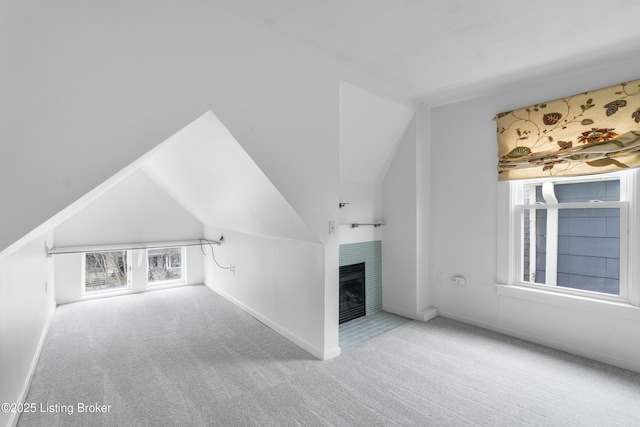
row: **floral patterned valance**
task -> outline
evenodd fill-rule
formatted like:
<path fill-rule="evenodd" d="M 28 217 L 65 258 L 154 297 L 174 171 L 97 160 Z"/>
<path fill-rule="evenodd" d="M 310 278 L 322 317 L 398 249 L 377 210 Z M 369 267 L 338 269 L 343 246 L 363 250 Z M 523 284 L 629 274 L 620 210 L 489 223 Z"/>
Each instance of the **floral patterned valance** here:
<path fill-rule="evenodd" d="M 640 79 L 625 83 L 515 110 L 498 114 L 495 118 L 497 125 L 498 147 L 498 180 L 504 180 L 559 176 L 570 176 L 596 174 L 627 168 L 640 167 Z"/>

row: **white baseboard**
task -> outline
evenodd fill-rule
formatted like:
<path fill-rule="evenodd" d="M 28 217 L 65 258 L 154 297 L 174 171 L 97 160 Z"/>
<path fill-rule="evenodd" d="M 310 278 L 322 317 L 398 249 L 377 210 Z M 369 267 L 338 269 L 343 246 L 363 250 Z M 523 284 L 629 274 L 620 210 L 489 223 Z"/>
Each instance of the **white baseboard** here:
<path fill-rule="evenodd" d="M 340 347 L 325 351 L 316 348 L 307 342 L 271 320 L 247 306 L 232 296 L 218 289 L 209 288 L 214 291 L 270 328 L 300 347 L 315 357 L 321 360 L 326 360 L 340 355 Z"/>
<path fill-rule="evenodd" d="M 26 400 L 28 393 L 40 356 L 45 341 L 56 310 L 56 303 L 53 302 L 49 315 L 44 327 L 30 365 L 28 374 L 21 390 L 18 401 L 24 403 Z M 17 425 L 18 419 L 20 414 L 18 412 L 14 412 L 11 416 L 8 425 L 14 427 Z"/>
<path fill-rule="evenodd" d="M 401 309 L 387 305 L 383 305 L 382 310 L 387 312 L 411 319 L 417 320 L 421 321 L 426 322 L 434 318 L 438 315 L 438 309 L 431 307 L 429 307 L 418 312 L 412 312 L 407 310 Z"/>
<path fill-rule="evenodd" d="M 451 313 L 439 311 L 439 315 L 443 317 L 458 321 L 506 335 L 552 348 L 576 355 L 582 357 L 618 367 L 640 373 L 640 362 L 621 358 L 582 347 L 572 345 L 539 336 L 493 324 L 472 319 Z"/>
<path fill-rule="evenodd" d="M 341 349 L 339 346 L 331 350 L 323 352 L 323 356 L 322 360 L 326 360 L 339 356 L 341 353 Z"/>
<path fill-rule="evenodd" d="M 436 308 L 432 307 L 428 307 L 428 308 L 422 310 L 417 313 L 420 317 L 420 320 L 427 322 L 432 319 L 438 316 L 438 311 Z"/>

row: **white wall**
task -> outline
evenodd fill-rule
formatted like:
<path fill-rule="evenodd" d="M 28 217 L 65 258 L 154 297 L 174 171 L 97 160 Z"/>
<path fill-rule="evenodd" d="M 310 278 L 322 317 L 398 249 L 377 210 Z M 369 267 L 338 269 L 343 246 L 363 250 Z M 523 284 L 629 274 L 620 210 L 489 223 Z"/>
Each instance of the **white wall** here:
<path fill-rule="evenodd" d="M 52 232 L 37 237 L 11 252 L 5 252 L 0 257 L 0 402 L 20 402 L 25 398 L 30 377 L 33 370 L 51 318 L 55 309 L 53 266 L 51 258 L 45 256 L 45 242 L 50 245 L 54 242 Z M 16 420 L 15 414 L 0 412 L 0 425 L 8 425 Z"/>
<path fill-rule="evenodd" d="M 417 239 L 416 246 L 416 273 L 417 293 L 416 297 L 417 309 L 420 319 L 425 321 L 429 320 L 437 315 L 437 311 L 432 305 L 429 287 L 431 271 L 431 214 L 431 208 L 432 176 L 430 162 L 432 157 L 431 148 L 432 144 L 431 133 L 431 109 L 425 106 L 417 107 L 416 120 L 416 234 Z"/>
<path fill-rule="evenodd" d="M 431 303 L 428 284 L 430 271 L 430 211 L 431 175 L 429 166 L 431 147 L 430 131 L 431 119 L 429 108 L 423 106 L 417 109 L 414 119 L 410 123 L 385 175 L 382 184 L 382 213 L 386 223 L 382 230 L 383 240 L 383 309 L 404 316 L 425 321 L 438 315 Z"/>
<path fill-rule="evenodd" d="M 380 182 L 367 183 L 345 182 L 340 182 L 340 202 L 349 203 L 340 209 L 339 225 L 339 240 L 340 244 L 345 244 L 381 240 L 382 236 L 382 227 L 363 226 L 352 229 L 351 224 L 356 223 L 367 223 L 371 224 L 383 221 L 381 200 L 382 195 Z"/>
<path fill-rule="evenodd" d="M 56 246 L 71 246 L 94 245 L 114 243 L 143 243 L 202 238 L 203 229 L 202 224 L 166 193 L 143 172 L 135 171 L 59 225 L 55 230 Z"/>
<path fill-rule="evenodd" d="M 383 266 L 382 271 L 383 281 L 383 310 L 414 318 L 417 312 L 417 198 L 417 185 L 416 181 L 417 171 L 416 151 L 417 147 L 417 118 L 413 118 L 403 138 L 388 169 L 382 184 L 382 210 L 386 223 L 383 231 L 384 235 L 382 254 Z"/>
<path fill-rule="evenodd" d="M 599 68 L 523 85 L 518 89 L 474 100 L 432 108 L 431 202 L 431 278 L 430 289 L 432 304 L 437 307 L 440 314 L 600 360 L 640 371 L 640 346 L 628 337 L 635 336 L 640 325 L 639 321 L 606 313 L 518 299 L 496 293 L 497 234 L 506 224 L 498 222 L 496 159 L 497 154 L 495 122 L 491 119 L 496 113 L 637 78 L 640 62 L 638 58 L 623 59 Z M 467 279 L 467 285 L 462 287 L 452 284 L 451 277 L 455 274 L 463 274 Z"/>
<path fill-rule="evenodd" d="M 141 162 L 141 169 L 157 184 L 201 223 L 255 234 L 268 235 L 302 240 L 319 241 L 313 232 L 218 118 L 211 112 L 207 112 L 157 147 Z"/>
<path fill-rule="evenodd" d="M 222 267 L 234 264 L 235 274 L 214 264 L 210 248 L 206 248 L 205 265 L 205 284 L 245 310 L 264 323 L 320 359 L 327 359 L 339 355 L 337 336 L 337 301 L 331 301 L 336 311 L 335 319 L 330 320 L 332 326 L 325 331 L 324 325 L 316 320 L 323 318 L 326 311 L 325 300 L 323 273 L 325 267 L 323 246 L 317 243 L 250 234 L 229 230 L 207 227 L 204 235 L 210 239 L 217 239 L 224 234 L 225 245 L 214 247 L 215 258 Z"/>
<path fill-rule="evenodd" d="M 381 203 L 381 183 L 395 151 L 415 111 L 414 107 L 384 97 L 341 80 L 339 88 L 340 194 L 340 201 L 348 203 L 340 212 L 339 241 L 343 244 L 381 240 L 382 236 L 382 229 L 368 226 L 353 228 L 349 224 L 358 223 L 377 223 L 383 221 Z"/>

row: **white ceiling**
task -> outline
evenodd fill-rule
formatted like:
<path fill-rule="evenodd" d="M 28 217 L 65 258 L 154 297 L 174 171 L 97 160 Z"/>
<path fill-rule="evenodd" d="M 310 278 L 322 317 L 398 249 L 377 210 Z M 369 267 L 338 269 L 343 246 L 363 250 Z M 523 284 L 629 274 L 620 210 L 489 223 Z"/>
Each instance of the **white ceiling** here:
<path fill-rule="evenodd" d="M 636 0 L 541 0 L 531 1 L 509 0 L 369 0 L 236 0 L 220 2 L 220 9 L 242 20 L 276 33 L 305 48 L 319 50 L 337 59 L 345 69 L 364 75 L 391 90 L 404 99 L 435 105 L 485 94 L 489 90 L 535 77 L 590 66 L 606 60 L 612 49 L 637 51 L 640 29 L 637 19 L 640 14 L 640 3 Z"/>
<path fill-rule="evenodd" d="M 579 72 L 586 67 L 596 67 L 625 51 L 639 55 L 640 25 L 636 22 L 640 12 L 640 2 L 636 0 L 365 0 L 222 0 L 218 9 L 240 20 L 269 32 L 304 49 L 311 49 L 337 61 L 344 73 L 343 80 L 386 96 L 382 99 L 352 86 L 340 86 L 340 169 L 342 182 L 377 182 L 413 114 L 406 107 L 422 103 L 435 106 L 486 95 L 494 91 L 550 78 L 559 73 Z"/>

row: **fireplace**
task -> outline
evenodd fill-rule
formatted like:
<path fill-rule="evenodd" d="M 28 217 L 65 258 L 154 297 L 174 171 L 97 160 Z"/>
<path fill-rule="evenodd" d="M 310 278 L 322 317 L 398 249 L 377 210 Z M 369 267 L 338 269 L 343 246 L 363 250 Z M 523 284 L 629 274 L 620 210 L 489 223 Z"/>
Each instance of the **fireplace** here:
<path fill-rule="evenodd" d="M 339 276 L 339 324 L 343 323 L 365 315 L 365 263 L 352 264 L 354 265 L 341 266 Z"/>

